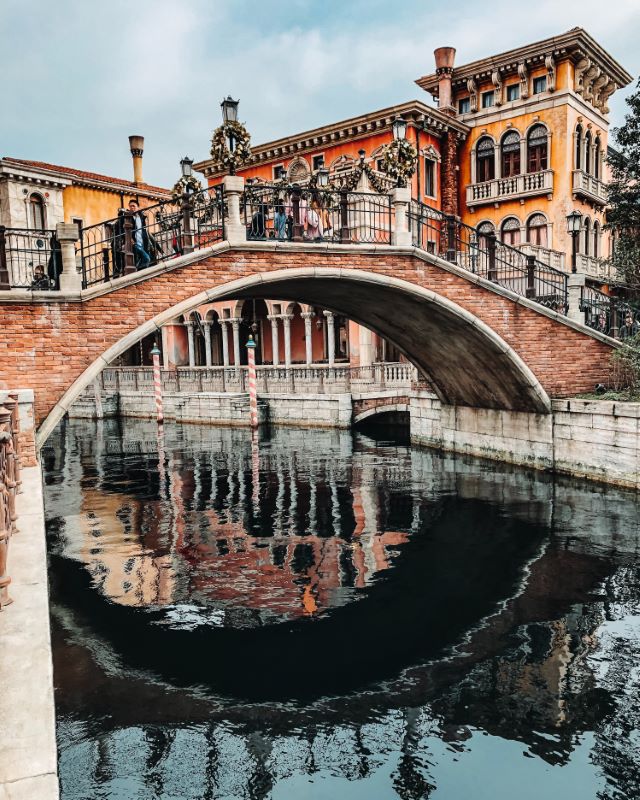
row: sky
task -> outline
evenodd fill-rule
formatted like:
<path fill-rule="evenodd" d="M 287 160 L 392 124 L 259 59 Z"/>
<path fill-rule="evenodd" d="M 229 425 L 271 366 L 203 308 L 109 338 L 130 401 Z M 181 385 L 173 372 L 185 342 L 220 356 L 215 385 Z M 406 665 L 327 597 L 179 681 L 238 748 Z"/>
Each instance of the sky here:
<path fill-rule="evenodd" d="M 127 135 L 145 135 L 144 180 L 155 185 L 172 186 L 179 175 L 179 160 L 186 154 L 197 160 L 208 157 L 211 133 L 220 123 L 220 102 L 226 94 L 240 99 L 239 117 L 247 126 L 255 144 L 413 99 L 433 102 L 413 81 L 434 70 L 433 49 L 445 45 L 457 47 L 457 65 L 582 26 L 634 76 L 634 83 L 611 98 L 611 123 L 621 125 L 626 112 L 625 97 L 631 92 L 640 73 L 640 0 L 587 0 L 562 4 L 555 0 L 494 0 L 490 3 L 464 0 L 325 0 L 323 4 L 299 0 L 261 3 L 247 0 L 0 0 L 0 70 L 3 86 L 0 114 L 0 155 L 44 161 L 125 178 L 133 177 Z"/>

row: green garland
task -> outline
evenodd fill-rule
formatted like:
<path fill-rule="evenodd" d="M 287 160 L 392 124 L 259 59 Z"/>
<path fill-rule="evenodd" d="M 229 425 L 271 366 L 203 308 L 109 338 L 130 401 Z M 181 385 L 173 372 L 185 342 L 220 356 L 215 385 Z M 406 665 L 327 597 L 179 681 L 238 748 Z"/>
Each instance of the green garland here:
<path fill-rule="evenodd" d="M 188 177 L 182 176 L 175 184 L 172 190 L 172 196 L 174 201 L 177 201 L 181 199 L 183 194 L 190 192 L 194 194 L 201 191 L 202 186 L 199 180 L 193 175 Z"/>
<path fill-rule="evenodd" d="M 405 139 L 392 141 L 384 147 L 382 155 L 381 171 L 400 185 L 405 185 L 415 172 L 418 158 L 416 150 L 412 143 Z"/>
<path fill-rule="evenodd" d="M 233 167 L 235 169 L 247 163 L 251 157 L 250 140 L 250 134 L 242 123 L 229 121 L 218 127 L 213 133 L 210 153 L 216 165 L 226 169 Z M 233 137 L 235 147 L 232 153 L 229 149 L 228 142 L 230 137 Z"/>

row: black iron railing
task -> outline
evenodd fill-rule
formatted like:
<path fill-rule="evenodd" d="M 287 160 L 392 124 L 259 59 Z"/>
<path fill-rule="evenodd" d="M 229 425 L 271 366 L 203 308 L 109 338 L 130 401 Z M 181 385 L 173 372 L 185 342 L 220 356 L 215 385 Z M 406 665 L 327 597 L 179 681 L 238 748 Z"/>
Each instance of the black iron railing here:
<path fill-rule="evenodd" d="M 83 228 L 80 235 L 79 248 L 82 264 L 83 288 L 116 278 L 176 257 L 224 239 L 224 198 L 222 186 L 212 186 L 191 195 L 186 195 L 179 201 L 167 200 L 140 210 L 141 227 L 134 213 L 122 209 L 116 218 Z"/>
<path fill-rule="evenodd" d="M 411 201 L 409 215 L 409 223 L 413 245 L 459 266 L 469 271 L 545 306 L 559 313 L 566 314 L 568 309 L 567 275 L 537 260 L 534 255 L 529 255 L 497 239 L 494 234 L 480 234 L 476 229 L 461 222 L 455 216 L 447 215 L 420 202 Z"/>
<path fill-rule="evenodd" d="M 623 340 L 630 339 L 640 333 L 640 308 L 634 306 L 623 299 L 608 295 L 592 287 L 584 286 L 581 290 L 580 310 L 585 314 L 585 323 L 590 327 L 606 335 Z"/>
<path fill-rule="evenodd" d="M 54 231 L 31 229 L 7 228 L 0 225 L 0 289 L 23 288 L 44 291 L 59 288 L 59 276 L 61 269 L 61 252 Z"/>
<path fill-rule="evenodd" d="M 249 240 L 275 239 L 282 241 L 350 243 L 372 243 L 391 244 L 391 196 L 343 190 L 302 187 L 294 185 L 262 184 L 255 186 L 247 186 L 241 199 L 241 211 Z"/>

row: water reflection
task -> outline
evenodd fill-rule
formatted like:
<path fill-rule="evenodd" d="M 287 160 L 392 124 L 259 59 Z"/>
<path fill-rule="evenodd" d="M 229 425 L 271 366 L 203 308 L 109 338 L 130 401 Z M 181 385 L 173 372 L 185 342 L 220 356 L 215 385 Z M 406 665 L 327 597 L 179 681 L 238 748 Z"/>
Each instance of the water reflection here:
<path fill-rule="evenodd" d="M 59 428 L 45 455 L 51 563 L 56 682 L 63 797 L 306 798 L 538 797 L 617 798 L 638 796 L 638 680 L 640 576 L 637 569 L 638 509 L 633 494 L 389 444 L 342 432 L 276 431 L 256 449 L 247 431 L 172 425 L 159 443 L 152 423 L 73 422 Z"/>

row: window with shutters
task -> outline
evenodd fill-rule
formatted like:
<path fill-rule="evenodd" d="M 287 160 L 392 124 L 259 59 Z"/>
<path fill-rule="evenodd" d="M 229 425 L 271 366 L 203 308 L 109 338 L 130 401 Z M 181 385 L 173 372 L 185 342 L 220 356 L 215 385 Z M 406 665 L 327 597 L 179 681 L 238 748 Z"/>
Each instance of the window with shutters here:
<path fill-rule="evenodd" d="M 528 172 L 539 172 L 547 169 L 548 165 L 548 132 L 545 126 L 541 125 L 536 125 L 529 131 L 527 144 Z"/>
<path fill-rule="evenodd" d="M 520 174 L 520 134 L 516 131 L 510 131 L 503 137 L 501 145 L 502 173 L 502 177 L 510 177 Z"/>
<path fill-rule="evenodd" d="M 483 137 L 478 142 L 476 149 L 476 182 L 480 183 L 492 180 L 495 176 L 495 152 L 494 143 L 492 139 L 488 137 Z"/>

